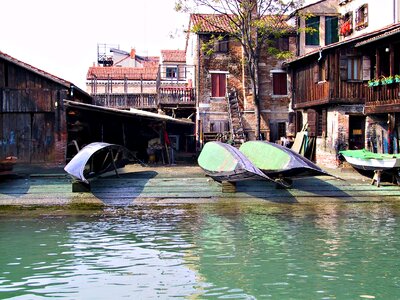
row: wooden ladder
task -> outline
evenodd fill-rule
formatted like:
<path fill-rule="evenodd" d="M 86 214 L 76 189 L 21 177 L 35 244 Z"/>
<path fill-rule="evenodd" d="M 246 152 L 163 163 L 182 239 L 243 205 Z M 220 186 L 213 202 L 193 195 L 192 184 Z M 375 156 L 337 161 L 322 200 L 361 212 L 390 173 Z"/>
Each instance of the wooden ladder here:
<path fill-rule="evenodd" d="M 246 141 L 246 137 L 244 131 L 242 120 L 242 114 L 240 110 L 239 104 L 239 100 L 237 96 L 237 93 L 238 92 L 234 91 L 229 94 L 228 99 L 228 110 L 231 134 L 234 144 L 241 144 Z"/>

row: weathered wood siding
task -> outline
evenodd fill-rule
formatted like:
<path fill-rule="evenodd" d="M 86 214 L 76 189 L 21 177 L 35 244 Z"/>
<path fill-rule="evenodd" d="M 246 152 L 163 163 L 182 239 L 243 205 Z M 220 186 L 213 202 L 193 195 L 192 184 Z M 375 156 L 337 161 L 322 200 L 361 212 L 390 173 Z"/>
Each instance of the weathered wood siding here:
<path fill-rule="evenodd" d="M 9 156 L 18 156 L 18 162 L 25 163 L 60 163 L 65 161 L 65 149 L 66 137 L 65 114 L 62 105 L 62 100 L 69 97 L 69 88 L 67 82 L 64 84 L 59 83 L 37 73 L 34 68 L 30 69 L 30 65 L 26 68 L 16 63 L 0 58 L 0 159 Z"/>
<path fill-rule="evenodd" d="M 400 83 L 394 83 L 388 85 L 372 87 L 373 88 L 368 88 L 366 93 L 365 112 L 366 114 L 387 113 L 400 112 Z"/>
<path fill-rule="evenodd" d="M 368 89 L 367 85 L 365 80 L 355 81 L 344 79 L 342 73 L 348 71 L 341 65 L 341 59 L 340 50 L 333 50 L 324 54 L 325 66 L 323 71 L 319 70 L 322 66 L 318 61 L 318 57 L 314 56 L 295 65 L 292 65 L 293 71 L 293 85 L 294 90 L 293 97 L 293 103 L 295 108 L 306 108 L 319 105 L 342 103 L 349 104 L 357 104 L 364 103 Z M 323 78 L 321 81 L 321 72 L 324 72 Z"/>

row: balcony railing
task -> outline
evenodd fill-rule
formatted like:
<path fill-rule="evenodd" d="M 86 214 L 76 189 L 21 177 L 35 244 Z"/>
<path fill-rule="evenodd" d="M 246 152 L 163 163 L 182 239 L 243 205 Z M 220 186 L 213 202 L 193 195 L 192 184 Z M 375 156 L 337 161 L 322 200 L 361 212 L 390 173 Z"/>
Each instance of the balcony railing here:
<path fill-rule="evenodd" d="M 98 94 L 94 97 L 95 101 L 95 105 L 108 107 L 113 108 L 124 109 L 135 108 L 140 109 L 153 108 L 157 108 L 158 103 L 156 94 Z"/>
<path fill-rule="evenodd" d="M 159 103 L 162 104 L 195 104 L 195 92 L 193 88 L 160 88 L 159 91 Z"/>
<path fill-rule="evenodd" d="M 393 109 L 395 105 L 400 106 L 400 83 L 395 83 L 384 85 L 380 85 L 368 88 L 366 92 L 366 100 L 365 105 L 367 113 L 382 112 L 386 111 L 388 109 Z"/>
<path fill-rule="evenodd" d="M 138 109 L 148 109 L 157 108 L 159 104 L 190 105 L 195 105 L 195 93 L 193 88 L 159 88 L 159 95 L 155 94 L 126 94 L 122 93 L 118 94 L 98 94 L 94 97 L 95 105 L 121 109 L 137 108 Z"/>

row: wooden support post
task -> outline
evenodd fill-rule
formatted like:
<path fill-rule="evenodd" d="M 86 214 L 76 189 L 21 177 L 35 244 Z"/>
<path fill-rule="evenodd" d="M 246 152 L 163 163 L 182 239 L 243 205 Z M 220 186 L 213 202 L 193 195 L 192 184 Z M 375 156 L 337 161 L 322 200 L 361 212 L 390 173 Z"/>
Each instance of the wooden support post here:
<path fill-rule="evenodd" d="M 236 191 L 236 182 L 224 181 L 222 181 L 222 192 L 225 193 L 235 193 Z"/>
<path fill-rule="evenodd" d="M 81 181 L 75 180 L 72 183 L 72 192 L 90 192 L 91 190 L 90 183 L 86 183 Z"/>
<path fill-rule="evenodd" d="M 380 187 L 380 182 L 381 178 L 382 170 L 376 170 L 375 169 L 373 178 L 371 184 L 371 185 L 375 185 L 374 184 L 376 181 L 377 187 Z"/>

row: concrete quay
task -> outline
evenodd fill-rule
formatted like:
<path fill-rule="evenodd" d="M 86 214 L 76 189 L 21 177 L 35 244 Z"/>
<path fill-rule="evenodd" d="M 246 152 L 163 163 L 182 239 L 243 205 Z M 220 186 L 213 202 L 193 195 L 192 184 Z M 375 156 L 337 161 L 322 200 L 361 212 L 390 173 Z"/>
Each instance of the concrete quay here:
<path fill-rule="evenodd" d="M 265 181 L 249 181 L 237 183 L 235 192 L 224 192 L 221 184 L 205 176 L 204 172 L 197 166 L 193 165 L 162 166 L 158 165 L 145 167 L 136 164 L 130 165 L 119 171 L 119 178 L 113 172 L 91 181 L 91 192 L 72 192 L 72 180 L 61 166 L 16 166 L 12 174 L 0 175 L 0 210 L 19 208 L 50 207 L 61 208 L 79 208 L 132 207 L 149 204 L 153 205 L 233 202 L 264 203 L 317 204 L 336 202 L 342 203 L 357 202 L 372 202 L 395 201 L 400 200 L 400 187 L 390 182 L 382 182 L 380 187 L 371 184 L 371 178 L 362 175 L 350 168 L 325 169 L 331 174 L 340 178 L 326 176 L 306 177 L 294 179 L 293 187 L 289 189 L 277 188 L 274 183 Z"/>

